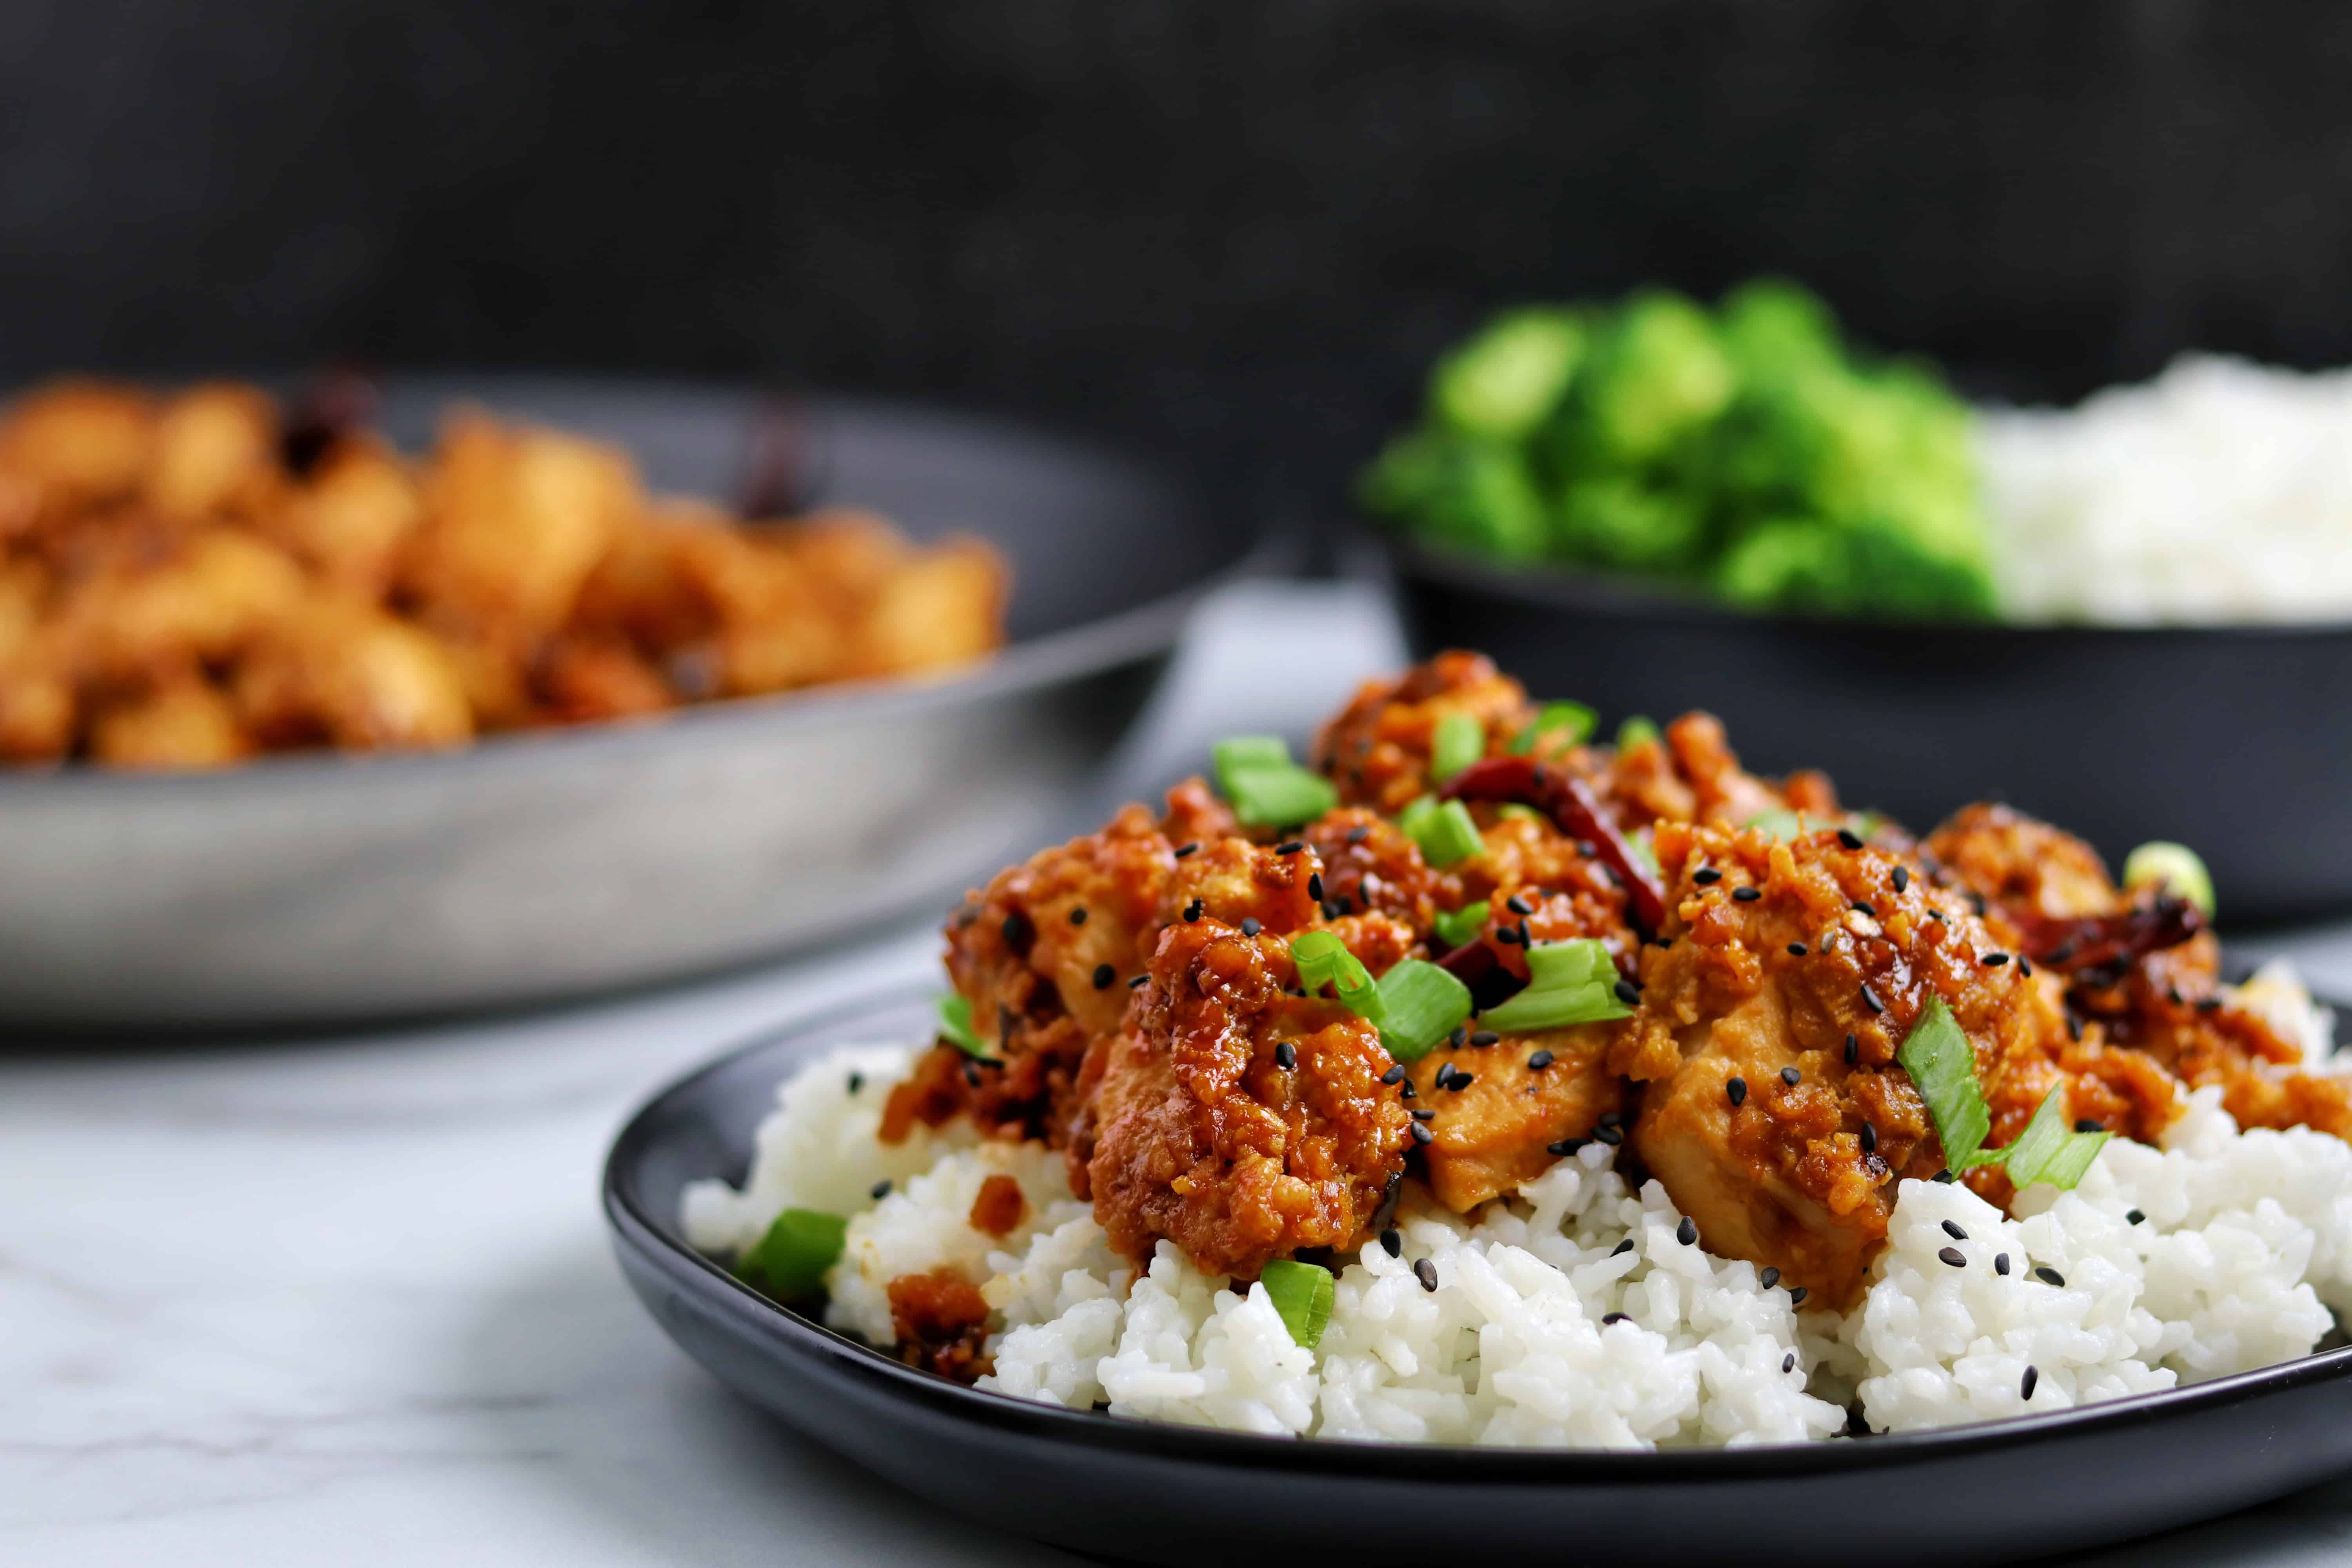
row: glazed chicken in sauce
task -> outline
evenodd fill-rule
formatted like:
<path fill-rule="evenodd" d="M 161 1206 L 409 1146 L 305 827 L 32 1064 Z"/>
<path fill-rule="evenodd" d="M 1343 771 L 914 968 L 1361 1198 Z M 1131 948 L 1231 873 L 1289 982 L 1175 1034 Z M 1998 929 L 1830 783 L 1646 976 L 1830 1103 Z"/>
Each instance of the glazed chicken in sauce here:
<path fill-rule="evenodd" d="M 1842 1310 L 1860 1297 L 1903 1178 L 1951 1178 L 1931 1115 L 1897 1050 L 1938 1003 L 1967 1038 L 1996 1147 L 2013 1140 L 2053 1092 L 2067 1126 L 2153 1142 L 2179 1112 L 2184 1086 L 2218 1085 L 2242 1123 L 2352 1131 L 2343 1080 L 2299 1071 L 2302 1049 L 2218 977 L 2218 950 L 2197 909 L 2162 889 L 2119 889 L 2087 844 L 2000 805 L 1969 805 L 1924 839 L 1845 809 L 1820 773 L 1769 781 L 1744 771 L 1716 719 L 1697 712 L 1601 747 L 1475 654 L 1454 652 L 1364 689 L 1317 738 L 1311 756 L 1326 810 L 1276 826 L 1252 826 L 1202 779 L 1001 874 L 950 919 L 948 966 L 983 1050 L 942 1042 L 893 1094 L 884 1136 L 966 1115 L 996 1136 L 1048 1142 L 1119 1252 L 1140 1264 L 1168 1239 L 1207 1272 L 1249 1280 L 1277 1258 L 1362 1247 L 1412 1183 L 1457 1213 L 1498 1200 L 1596 1138 L 1632 1173 L 1656 1178 L 1718 1256 L 1751 1260 L 1811 1307 Z M 1309 933 L 1376 980 L 1409 963 L 1442 970 L 1468 993 L 1461 1023 L 1406 1049 L 1381 1017 L 1301 973 Z M 1537 963 L 1565 943 L 1598 953 L 1606 1017 L 1511 1007 L 1542 992 Z M 1996 1204 L 2013 1194 L 1997 1164 L 1958 1177 Z M 1449 812 L 1451 840 L 1413 826 Z"/>

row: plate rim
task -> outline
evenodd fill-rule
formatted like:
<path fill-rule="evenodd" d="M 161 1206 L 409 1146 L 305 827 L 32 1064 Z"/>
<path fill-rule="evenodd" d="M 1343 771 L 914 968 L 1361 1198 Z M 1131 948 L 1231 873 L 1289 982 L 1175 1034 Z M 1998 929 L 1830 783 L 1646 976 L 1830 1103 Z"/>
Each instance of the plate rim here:
<path fill-rule="evenodd" d="M 940 985 L 908 982 L 882 987 L 772 1024 L 661 1084 L 635 1104 L 614 1135 L 600 1172 L 600 1208 L 614 1241 L 753 1333 L 803 1360 L 819 1359 L 893 1395 L 994 1430 L 1053 1443 L 1077 1441 L 1191 1463 L 1303 1471 L 1412 1469 L 1419 1479 L 1480 1484 L 1751 1482 L 1922 1464 L 2067 1440 L 2174 1419 L 2344 1377 L 2352 1368 L 2352 1344 L 2202 1383 L 2053 1411 L 1857 1439 L 1646 1450 L 1500 1447 L 1277 1436 L 1108 1416 L 973 1388 L 917 1370 L 764 1296 L 686 1242 L 674 1225 L 645 1213 L 630 1188 L 627 1172 L 661 1114 L 709 1079 L 756 1056 L 803 1042 L 887 1008 L 909 1006 L 940 994 Z"/>

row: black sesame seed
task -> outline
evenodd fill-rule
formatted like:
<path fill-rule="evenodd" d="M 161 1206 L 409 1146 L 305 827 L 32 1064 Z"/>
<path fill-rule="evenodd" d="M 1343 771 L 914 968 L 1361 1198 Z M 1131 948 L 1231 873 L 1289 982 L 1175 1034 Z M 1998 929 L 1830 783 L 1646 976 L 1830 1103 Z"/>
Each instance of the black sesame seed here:
<path fill-rule="evenodd" d="M 2080 1133 L 2095 1133 L 2105 1130 L 2100 1122 L 2095 1119 L 2084 1118 L 2076 1121 L 2074 1131 Z"/>
<path fill-rule="evenodd" d="M 1768 1266 L 1759 1274 L 1759 1282 L 1762 1288 L 1769 1289 L 1777 1286 L 1781 1279 L 1780 1271 L 1775 1267 Z"/>
<path fill-rule="evenodd" d="M 1947 1235 L 1957 1240 L 1969 1239 L 1966 1231 L 1957 1222 L 1948 1219 L 1941 1223 L 1941 1227 Z"/>
<path fill-rule="evenodd" d="M 1351 845 L 1360 845 L 1370 834 L 1370 825 L 1358 825 L 1348 831 L 1345 841 Z"/>
<path fill-rule="evenodd" d="M 1204 911 L 1204 903 L 1201 898 L 1196 897 L 1182 910 L 1182 918 L 1188 923 L 1197 922 L 1202 917 Z"/>
<path fill-rule="evenodd" d="M 1693 873 L 1692 879 L 1695 884 L 1702 886 L 1711 885 L 1721 879 L 1721 874 L 1719 870 L 1710 868 L 1702 868 Z"/>
<path fill-rule="evenodd" d="M 862 1073 L 853 1071 L 848 1076 L 846 1083 L 846 1091 L 851 1095 L 856 1095 L 862 1089 L 864 1079 Z"/>
<path fill-rule="evenodd" d="M 1865 1006 L 1874 1015 L 1885 1013 L 1885 1005 L 1866 983 L 1860 986 L 1860 996 Z"/>
<path fill-rule="evenodd" d="M 1295 1045 L 1288 1041 L 1277 1042 L 1275 1050 L 1275 1057 L 1277 1067 L 1286 1071 L 1295 1069 L 1298 1058 Z"/>
<path fill-rule="evenodd" d="M 1139 989 L 1144 986 L 1148 982 L 1148 974 L 1139 974 L 1128 981 L 1129 989 Z"/>
<path fill-rule="evenodd" d="M 1475 1080 L 1475 1074 L 1457 1069 L 1453 1073 L 1450 1084 L 1444 1086 L 1454 1091 L 1458 1091 L 1469 1086 Z"/>
<path fill-rule="evenodd" d="M 1781 1368 L 1782 1374 L 1786 1374 L 1793 1371 L 1796 1361 L 1796 1353 L 1792 1351 L 1785 1354 Z"/>
<path fill-rule="evenodd" d="M 1326 920 L 1338 920 L 1347 911 L 1335 900 L 1326 900 L 1320 906 L 1320 910 Z"/>
<path fill-rule="evenodd" d="M 1624 1135 L 1622 1129 L 1614 1127 L 1599 1127 L 1592 1135 L 1595 1140 L 1612 1147 L 1616 1147 L 1622 1144 Z"/>
<path fill-rule="evenodd" d="M 1382 1230 L 1379 1237 L 1380 1243 L 1391 1258 L 1400 1257 L 1402 1247 L 1402 1238 L 1400 1233 L 1392 1227 Z"/>
<path fill-rule="evenodd" d="M 1787 951 L 1790 956 L 1806 956 L 1809 951 L 1805 943 L 1799 942 L 1792 942 L 1787 945 Z"/>
<path fill-rule="evenodd" d="M 1996 1255 L 1994 1261 L 1994 1270 L 1997 1275 L 2006 1277 L 2010 1272 L 2010 1256 L 2005 1251 Z"/>
<path fill-rule="evenodd" d="M 1279 856 L 1286 856 L 1300 852 L 1305 847 L 1303 841 L 1294 839 L 1283 842 L 1276 847 L 1275 852 Z"/>
<path fill-rule="evenodd" d="M 1174 858 L 1180 859 L 1187 858 L 1196 852 L 1200 847 L 1199 842 L 1192 842 L 1177 847 L 1173 852 Z"/>
<path fill-rule="evenodd" d="M 1542 1049 L 1531 1054 L 1526 1066 L 1531 1070 L 1540 1071 L 1550 1067 L 1555 1059 L 1554 1053 L 1547 1049 Z"/>
<path fill-rule="evenodd" d="M 1084 926 L 1088 919 L 1088 911 L 1082 906 L 1072 908 L 1067 918 L 1069 923 L 1074 926 Z"/>
<path fill-rule="evenodd" d="M 2004 952 L 1992 952 L 1982 955 L 1979 961 L 1984 967 L 1998 967 L 2008 963 L 2010 955 Z"/>
<path fill-rule="evenodd" d="M 1507 926 L 1498 929 L 1495 934 L 1496 942 L 1506 945 L 1518 944 L 1523 939 L 1520 930 L 1515 926 Z"/>
<path fill-rule="evenodd" d="M 1735 1077 L 1726 1081 L 1726 1089 L 1731 1104 L 1736 1108 L 1743 1104 L 1747 1094 L 1747 1085 L 1742 1078 Z"/>
<path fill-rule="evenodd" d="M 2038 1369 L 2030 1363 L 2025 1369 L 2021 1380 L 2021 1399 L 2031 1402 L 2038 1384 Z"/>
<path fill-rule="evenodd" d="M 1400 1098 L 1403 1100 L 1411 1100 L 1418 1097 L 1416 1088 L 1408 1078 L 1403 1081 L 1400 1089 Z"/>
<path fill-rule="evenodd" d="M 889 1194 L 892 1184 L 890 1180 L 885 1179 L 876 1183 L 869 1190 L 870 1198 L 878 1202 Z"/>
<path fill-rule="evenodd" d="M 1759 900 L 1762 895 L 1758 889 L 1751 887 L 1742 887 L 1733 889 L 1731 896 L 1736 902 L 1751 902 Z"/>
<path fill-rule="evenodd" d="M 1583 1145 L 1584 1140 L 1571 1138 L 1559 1141 L 1547 1145 L 1547 1152 L 1556 1157 L 1566 1157 L 1575 1154 Z"/>
<path fill-rule="evenodd" d="M 1623 1118 L 1622 1113 L 1614 1111 L 1601 1113 L 1596 1120 L 1596 1124 L 1601 1127 L 1615 1128 L 1623 1126 Z"/>
<path fill-rule="evenodd" d="M 1872 919 L 1876 919 L 1874 907 L 1866 901 L 1858 900 L 1853 901 L 1851 905 L 1852 910 Z"/>
<path fill-rule="evenodd" d="M 2222 1005 L 2222 999 L 2217 996 L 2210 996 L 2199 1000 L 2195 1005 L 2197 1010 L 2209 1013 L 2219 1010 Z"/>
<path fill-rule="evenodd" d="M 1433 1110 L 1426 1109 L 1416 1109 L 1408 1113 L 1416 1121 L 1433 1121 L 1436 1113 Z"/>
<path fill-rule="evenodd" d="M 1601 1323 L 1603 1327 L 1611 1326 L 1616 1323 L 1631 1321 L 1629 1314 L 1622 1311 L 1613 1311 L 1602 1317 Z"/>
<path fill-rule="evenodd" d="M 1899 894 L 1906 889 L 1909 879 L 1907 868 L 1898 866 L 1892 871 L 1890 879 L 1895 889 Z"/>
<path fill-rule="evenodd" d="M 1506 900 L 1506 907 L 1511 913 L 1521 916 L 1528 916 L 1534 912 L 1534 906 L 1520 895 L 1515 894 Z"/>
<path fill-rule="evenodd" d="M 1490 1047 L 1497 1043 L 1501 1037 L 1498 1033 L 1489 1030 L 1480 1030 L 1470 1035 L 1469 1043 L 1475 1047 Z"/>
<path fill-rule="evenodd" d="M 1940 923 L 1947 923 L 1947 918 L 1939 908 L 1930 906 L 1926 912 L 1929 918 Z"/>
<path fill-rule="evenodd" d="M 1845 1036 L 1843 1046 L 1843 1059 L 1848 1066 L 1854 1065 L 1858 1058 L 1858 1039 L 1856 1034 L 1850 1032 Z"/>
<path fill-rule="evenodd" d="M 1425 1291 L 1433 1293 L 1439 1289 L 1439 1279 L 1433 1261 L 1426 1257 L 1417 1260 L 1413 1266 L 1413 1272 Z"/>
<path fill-rule="evenodd" d="M 1954 1173 L 1947 1168 L 1937 1171 L 1930 1179 L 1935 1182 L 1943 1184 L 1951 1184 L 1955 1180 Z"/>
<path fill-rule="evenodd" d="M 962 1075 L 968 1086 L 975 1089 L 979 1087 L 981 1080 L 979 1062 L 968 1059 L 962 1066 Z"/>
<path fill-rule="evenodd" d="M 1858 850 L 1864 847 L 1864 841 L 1856 835 L 1849 829 L 1840 828 L 1837 835 L 1838 839 L 1842 846 L 1850 850 Z"/>
<path fill-rule="evenodd" d="M 1792 1306 L 1801 1306 L 1809 1295 L 1809 1289 L 1802 1287 L 1795 1287 L 1790 1291 L 1790 1302 Z"/>
<path fill-rule="evenodd" d="M 2033 973 L 2032 964 L 2028 959 L 2021 955 L 2017 961 L 2017 970 L 2021 976 L 2030 978 Z"/>
<path fill-rule="evenodd" d="M 1641 989 L 1632 981 L 1620 978 L 1613 986 L 1614 994 L 1620 1001 L 1629 1005 L 1638 1005 L 1641 995 Z"/>
<path fill-rule="evenodd" d="M 2128 1225 L 2137 1226 L 2145 1222 L 2147 1216 L 2143 1211 L 2136 1207 L 2126 1212 L 2126 1217 Z"/>
<path fill-rule="evenodd" d="M 1875 1153 L 1878 1144 L 1878 1138 L 1874 1125 L 1867 1121 L 1861 1123 L 1859 1134 L 1860 1146 L 1864 1155 Z"/>
<path fill-rule="evenodd" d="M 1402 1062 L 1393 1065 L 1381 1074 L 1379 1080 L 1382 1085 L 1393 1085 L 1404 1078 L 1406 1070 Z"/>
<path fill-rule="evenodd" d="M 2047 1266 L 2037 1266 L 2033 1271 L 2034 1276 L 2046 1283 L 2055 1287 L 2063 1288 L 2065 1281 L 2063 1276 L 2054 1268 Z"/>
<path fill-rule="evenodd" d="M 1517 942 L 1523 947 L 1533 946 L 1531 932 L 1527 920 L 1523 919 L 1517 923 Z"/>
<path fill-rule="evenodd" d="M 1244 937 L 1254 937 L 1258 934 L 1262 929 L 1261 923 L 1255 917 L 1245 917 L 1241 923 L 1240 929 Z"/>
<path fill-rule="evenodd" d="M 1429 1128 L 1418 1121 L 1414 1121 L 1410 1126 L 1409 1130 L 1415 1143 L 1425 1146 L 1433 1141 L 1433 1136 Z"/>
<path fill-rule="evenodd" d="M 1093 988 L 1098 991 L 1109 988 L 1116 980 L 1115 967 L 1107 962 L 1097 966 L 1092 974 Z"/>
<path fill-rule="evenodd" d="M 1631 1237 L 1626 1237 L 1611 1252 L 1610 1257 L 1620 1256 L 1633 1250 L 1636 1244 Z"/>
<path fill-rule="evenodd" d="M 1692 1246 L 1696 1243 L 1698 1233 L 1695 1220 L 1688 1216 L 1685 1216 L 1677 1226 L 1676 1237 L 1679 1243 L 1685 1246 Z"/>
<path fill-rule="evenodd" d="M 1034 924 L 1025 912 L 1016 910 L 1003 918 L 1001 928 L 1003 940 L 1017 953 L 1025 955 L 1034 940 L 1035 932 Z"/>
<path fill-rule="evenodd" d="M 1784 1084 L 1793 1088 L 1801 1081 L 1801 1073 L 1795 1066 L 1783 1068 L 1779 1076 Z"/>
<path fill-rule="evenodd" d="M 1465 1044 L 1467 1037 L 1467 1026 L 1458 1025 L 1448 1034 L 1447 1042 L 1450 1047 L 1458 1048 Z"/>
<path fill-rule="evenodd" d="M 1310 874 L 1307 885 L 1309 899 L 1318 903 L 1325 899 L 1325 889 L 1319 871 Z"/>

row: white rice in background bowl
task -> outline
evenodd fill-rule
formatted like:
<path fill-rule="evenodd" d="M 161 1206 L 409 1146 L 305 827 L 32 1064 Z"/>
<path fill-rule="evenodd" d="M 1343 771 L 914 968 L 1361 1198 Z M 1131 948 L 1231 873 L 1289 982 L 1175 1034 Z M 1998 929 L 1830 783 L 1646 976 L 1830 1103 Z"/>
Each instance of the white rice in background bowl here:
<path fill-rule="evenodd" d="M 993 1312 L 984 1390 L 1076 1409 L 1273 1436 L 1500 1446 L 1635 1449 L 1807 1442 L 1848 1431 L 1850 1407 L 1872 1432 L 1919 1430 L 2170 1388 L 2308 1354 L 2352 1306 L 2352 1145 L 2310 1130 L 2239 1131 L 2211 1089 L 2195 1094 L 2161 1149 L 2113 1141 L 2074 1192 L 2029 1188 L 2011 1219 L 1959 1184 L 1906 1181 L 1865 1299 L 1845 1318 L 1800 1311 L 1750 1264 L 1711 1256 L 1654 1181 L 1633 1192 L 1595 1142 L 1473 1216 L 1456 1216 L 1409 1192 L 1397 1217 L 1399 1256 L 1374 1241 L 1337 1271 L 1330 1322 L 1313 1351 L 1295 1343 L 1262 1283 L 1239 1293 L 1163 1242 L 1142 1273 L 1111 1252 L 1089 1206 L 1072 1196 L 1058 1153 L 919 1127 L 902 1146 L 877 1142 L 881 1107 L 921 1047 L 861 1045 L 829 1052 L 781 1088 L 744 1190 L 695 1183 L 682 1203 L 688 1240 L 716 1255 L 748 1247 L 787 1205 L 847 1215 L 845 1250 L 827 1277 L 826 1324 L 881 1346 L 893 1338 L 885 1289 L 892 1278 L 952 1266 L 976 1280 Z M 2287 972 L 2272 969 L 2249 985 L 2267 1006 L 2291 1010 L 2315 1060 L 2326 1052 L 2330 1026 Z M 1028 1199 L 1022 1223 L 1002 1239 L 975 1230 L 968 1218 L 982 1181 L 1010 1174 Z"/>

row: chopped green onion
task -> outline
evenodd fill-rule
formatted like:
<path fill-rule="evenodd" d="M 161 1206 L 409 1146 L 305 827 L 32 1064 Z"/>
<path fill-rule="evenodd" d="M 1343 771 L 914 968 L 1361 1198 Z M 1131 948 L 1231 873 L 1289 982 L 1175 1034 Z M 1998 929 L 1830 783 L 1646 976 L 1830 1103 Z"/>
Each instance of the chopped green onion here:
<path fill-rule="evenodd" d="M 803 1208 L 785 1208 L 761 1239 L 739 1258 L 738 1273 L 777 1300 L 794 1301 L 810 1300 L 823 1291 L 824 1276 L 844 1250 L 847 1222 L 844 1217 Z"/>
<path fill-rule="evenodd" d="M 983 1060 L 991 1059 L 987 1043 L 981 1039 L 972 1026 L 970 1000 L 958 993 L 940 997 L 938 1008 L 940 1018 L 939 1037 L 971 1057 Z"/>
<path fill-rule="evenodd" d="M 1219 785 L 1234 808 L 1237 818 L 1245 826 L 1277 828 L 1294 826 L 1318 817 L 1337 805 L 1337 792 L 1328 780 L 1291 762 L 1286 743 L 1276 736 L 1242 736 L 1218 742 L 1213 749 L 1213 765 Z"/>
<path fill-rule="evenodd" d="M 1811 830 L 1814 824 L 1803 815 L 1786 809 L 1774 809 L 1760 813 L 1746 820 L 1742 828 L 1763 831 L 1778 841 L 1787 843 Z"/>
<path fill-rule="evenodd" d="M 1437 913 L 1433 923 L 1435 933 L 1450 947 L 1459 947 L 1477 935 L 1488 917 L 1491 906 L 1489 900 L 1479 900 L 1456 910 Z"/>
<path fill-rule="evenodd" d="M 1655 881 L 1662 874 L 1654 852 L 1652 828 L 1644 826 L 1625 837 L 1625 847 L 1630 858 Z"/>
<path fill-rule="evenodd" d="M 1430 773 L 1434 782 L 1444 783 L 1484 756 L 1486 741 L 1483 722 L 1471 714 L 1458 712 L 1444 715 L 1434 727 Z"/>
<path fill-rule="evenodd" d="M 1550 820 L 1544 813 L 1530 805 L 1517 802 L 1504 802 L 1496 806 L 1496 815 L 1501 817 L 1545 823 Z"/>
<path fill-rule="evenodd" d="M 1564 742 L 1570 745 L 1581 743 L 1596 731 L 1598 721 L 1596 710 L 1583 704 L 1571 701 L 1555 701 L 1545 705 L 1511 742 L 1507 749 L 1511 755 L 1524 755 L 1531 753 L 1538 740 L 1557 731 L 1565 731 Z"/>
<path fill-rule="evenodd" d="M 2040 1181 L 2063 1189 L 2075 1186 L 2112 1133 L 2068 1131 L 2064 1122 L 2063 1085 L 2053 1089 L 2041 1103 L 2024 1131 L 2006 1149 L 1985 1149 L 1982 1142 L 1990 1129 L 1990 1114 L 1975 1076 L 1975 1050 L 1941 998 L 1934 998 L 1898 1049 L 1895 1059 L 1911 1075 L 1936 1128 L 1948 1167 L 1955 1172 L 1979 1165 L 2002 1165 L 2019 1191 Z"/>
<path fill-rule="evenodd" d="M 1265 1264 L 1259 1279 L 1296 1344 L 1311 1351 L 1316 1348 L 1328 1325 L 1335 1297 L 1333 1277 L 1328 1269 L 1292 1259 L 1277 1259 Z"/>
<path fill-rule="evenodd" d="M 2124 865 L 2123 882 L 2126 889 L 2152 884 L 2166 889 L 2197 907 L 2210 920 L 2216 909 L 2213 886 L 2209 870 L 2195 851 L 2179 843 L 2158 841 L 2141 845 L 2131 851 Z"/>
<path fill-rule="evenodd" d="M 1615 738 L 1616 748 L 1622 752 L 1641 744 L 1661 739 L 1661 731 L 1655 722 L 1645 716 L 1634 715 L 1627 718 L 1622 722 Z"/>
<path fill-rule="evenodd" d="M 1941 997 L 1933 997 L 1896 1051 L 1896 1060 L 1911 1077 L 1939 1137 L 1948 1167 L 1957 1173 L 1971 1164 L 1990 1128 L 1990 1115 L 1976 1079 L 1975 1049 Z"/>
<path fill-rule="evenodd" d="M 1326 984 L 1332 985 L 1339 1000 L 1360 1016 L 1378 1026 L 1386 1023 L 1385 999 L 1363 965 L 1331 931 L 1315 930 L 1292 938 L 1289 946 L 1301 987 L 1313 995 Z"/>
<path fill-rule="evenodd" d="M 1516 995 L 1480 1015 L 1481 1026 L 1496 1030 L 1521 1033 L 1630 1016 L 1631 1009 L 1615 993 L 1618 973 L 1605 947 L 1596 939 L 1587 938 L 1534 945 L 1527 950 L 1530 984 Z"/>
<path fill-rule="evenodd" d="M 1392 966 L 1377 984 L 1386 1016 L 1381 1028 L 1381 1039 L 1391 1057 L 1400 1061 L 1412 1061 L 1426 1054 L 1469 1016 L 1474 1003 L 1469 990 L 1460 980 L 1436 963 L 1408 958 Z"/>
<path fill-rule="evenodd" d="M 1439 802 L 1433 795 L 1423 795 L 1408 805 L 1398 816 L 1396 825 L 1417 843 L 1428 866 L 1440 869 L 1484 851 L 1484 843 L 1474 820 L 1460 801 Z"/>

